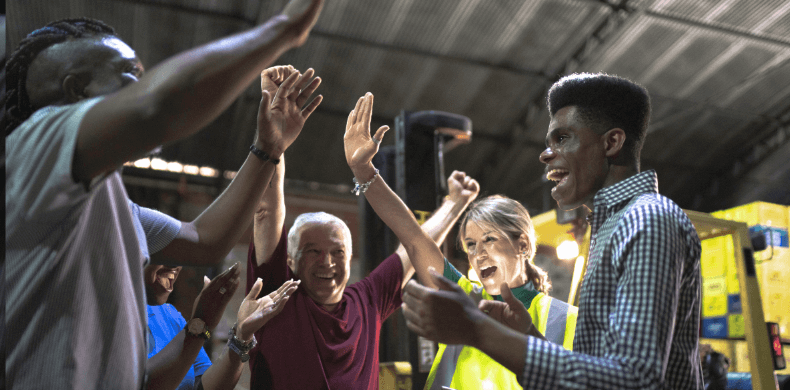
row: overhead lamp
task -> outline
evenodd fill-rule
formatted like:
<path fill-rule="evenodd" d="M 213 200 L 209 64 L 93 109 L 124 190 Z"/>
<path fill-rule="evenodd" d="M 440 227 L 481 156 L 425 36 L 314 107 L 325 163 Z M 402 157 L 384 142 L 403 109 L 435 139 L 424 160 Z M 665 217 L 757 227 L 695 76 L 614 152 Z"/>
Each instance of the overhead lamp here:
<path fill-rule="evenodd" d="M 137 160 L 132 164 L 136 167 L 138 168 L 142 168 L 146 169 L 151 167 L 151 162 L 149 158 L 143 158 L 138 160 Z"/>
<path fill-rule="evenodd" d="M 151 158 L 151 163 L 150 168 L 156 170 L 167 170 L 167 166 L 168 166 L 167 162 L 159 158 L 153 158 L 152 160 Z"/>

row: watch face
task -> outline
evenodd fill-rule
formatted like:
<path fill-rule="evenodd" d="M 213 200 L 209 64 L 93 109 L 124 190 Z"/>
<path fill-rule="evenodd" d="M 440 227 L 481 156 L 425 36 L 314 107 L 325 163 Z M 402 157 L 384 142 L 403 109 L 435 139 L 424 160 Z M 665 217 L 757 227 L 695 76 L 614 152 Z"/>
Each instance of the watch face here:
<path fill-rule="evenodd" d="M 204 333 L 205 329 L 205 323 L 202 319 L 196 318 L 194 318 L 189 321 L 187 325 L 188 327 L 188 332 L 193 335 L 200 335 Z"/>

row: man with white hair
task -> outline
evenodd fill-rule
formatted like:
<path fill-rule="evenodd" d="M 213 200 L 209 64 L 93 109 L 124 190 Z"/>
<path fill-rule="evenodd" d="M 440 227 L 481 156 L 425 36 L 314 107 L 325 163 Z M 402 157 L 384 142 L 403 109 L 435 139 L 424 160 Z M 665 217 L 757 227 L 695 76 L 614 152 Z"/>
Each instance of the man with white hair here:
<path fill-rule="evenodd" d="M 379 353 L 378 349 L 381 324 L 401 305 L 401 289 L 415 272 L 402 245 L 367 277 L 348 286 L 352 248 L 351 231 L 342 219 L 324 212 L 300 214 L 286 237 L 283 233 L 285 210 L 283 195 L 284 162 L 277 166 L 273 180 L 276 190 L 266 190 L 255 216 L 253 244 L 249 251 L 247 292 L 259 278 L 264 282 L 261 294 L 267 294 L 290 278 L 301 279 L 301 284 L 280 313 L 255 333 L 259 346 L 250 352 L 251 388 L 296 389 L 378 389 Z M 477 182 L 462 173 L 455 173 L 447 180 L 451 193 L 422 227 L 438 244 L 442 242 L 455 222 L 479 191 Z"/>

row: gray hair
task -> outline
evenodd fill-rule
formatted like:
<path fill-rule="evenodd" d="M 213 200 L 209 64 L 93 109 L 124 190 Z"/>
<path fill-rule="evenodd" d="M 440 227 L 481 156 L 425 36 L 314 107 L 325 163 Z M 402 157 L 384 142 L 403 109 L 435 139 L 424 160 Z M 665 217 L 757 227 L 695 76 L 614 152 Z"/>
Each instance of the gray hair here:
<path fill-rule="evenodd" d="M 349 258 L 351 257 L 352 249 L 352 236 L 349 228 L 343 220 L 336 216 L 323 212 L 316 212 L 312 213 L 304 213 L 298 216 L 289 231 L 288 236 L 288 246 L 287 251 L 290 258 L 296 260 L 299 258 L 299 246 L 302 232 L 308 227 L 315 224 L 330 224 L 340 228 L 343 232 L 346 239 L 345 241 L 346 251 Z"/>
<path fill-rule="evenodd" d="M 547 274 L 544 270 L 534 264 L 533 261 L 536 250 L 536 236 L 535 229 L 530 216 L 525 207 L 517 201 L 502 195 L 492 195 L 472 203 L 460 223 L 458 240 L 464 251 L 468 251 L 463 239 L 468 224 L 472 223 L 492 229 L 510 240 L 511 244 L 523 234 L 526 234 L 528 247 L 525 265 L 528 280 L 532 282 L 537 291 L 547 293 L 551 287 Z"/>

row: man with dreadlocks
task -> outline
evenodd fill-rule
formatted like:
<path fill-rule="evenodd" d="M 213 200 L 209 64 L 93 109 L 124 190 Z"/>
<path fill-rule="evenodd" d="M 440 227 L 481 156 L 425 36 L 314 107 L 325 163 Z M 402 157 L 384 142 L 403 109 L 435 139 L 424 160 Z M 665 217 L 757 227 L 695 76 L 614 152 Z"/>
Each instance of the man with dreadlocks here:
<path fill-rule="evenodd" d="M 143 75 L 143 67 L 133 50 L 104 23 L 87 19 L 69 19 L 52 23 L 27 36 L 7 62 L 6 193 L 6 256 L 4 266 L 5 321 L 1 332 L 5 341 L 5 383 L 10 388 L 139 389 L 146 381 L 146 314 L 143 269 L 151 253 L 161 252 L 153 261 L 173 265 L 214 265 L 223 259 L 243 233 L 249 219 L 284 150 L 295 140 L 305 121 L 321 101 L 320 96 L 305 104 L 321 80 L 312 78 L 312 72 L 291 75 L 274 95 L 264 90 L 256 135 L 250 154 L 227 189 L 195 221 L 183 223 L 129 202 L 118 170 L 124 162 L 143 156 L 155 147 L 194 134 L 224 111 L 264 69 L 286 50 L 303 44 L 321 11 L 323 0 L 291 0 L 282 14 L 257 27 L 171 57 Z M 185 329 L 188 338 L 207 335 L 206 323 L 197 311 Z M 213 284 L 205 288 L 224 293 L 232 286 Z"/>

